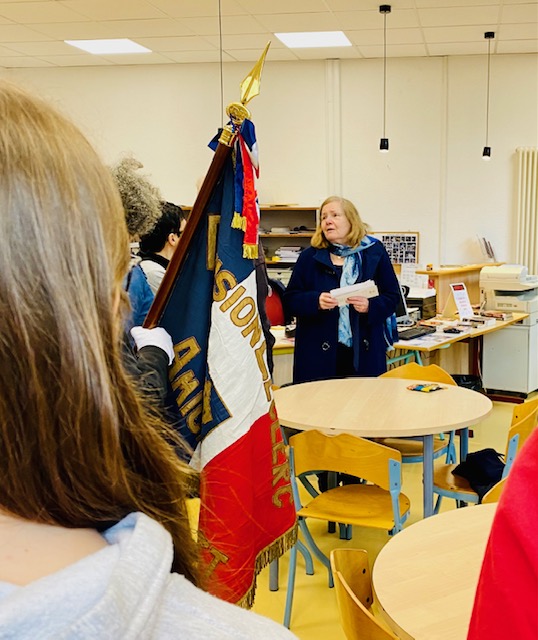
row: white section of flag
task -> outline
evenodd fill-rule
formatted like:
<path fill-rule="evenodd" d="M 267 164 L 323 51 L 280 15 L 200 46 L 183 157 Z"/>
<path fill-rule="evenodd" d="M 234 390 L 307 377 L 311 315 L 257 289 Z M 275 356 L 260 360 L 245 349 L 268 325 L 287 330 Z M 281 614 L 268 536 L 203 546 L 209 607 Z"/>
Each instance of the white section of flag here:
<path fill-rule="evenodd" d="M 250 344 L 251 334 L 245 337 L 241 334 L 246 326 L 236 326 L 231 319 L 231 313 L 235 305 L 225 312 L 220 311 L 222 302 L 212 304 L 211 317 L 211 324 L 208 347 L 208 367 L 213 384 L 222 401 L 230 413 L 231 417 L 212 430 L 197 447 L 196 456 L 200 470 L 216 456 L 246 434 L 254 422 L 269 411 L 270 403 L 267 399 L 264 387 L 264 380 L 255 355 L 255 349 L 261 346 L 265 341 L 257 308 L 256 279 L 254 269 L 248 277 L 229 292 L 226 299 L 230 298 L 239 287 L 243 286 L 246 290 L 237 303 L 248 301 L 243 310 L 245 314 L 254 305 L 260 326 L 260 338 L 253 348 Z M 267 360 L 264 354 L 265 366 Z"/>

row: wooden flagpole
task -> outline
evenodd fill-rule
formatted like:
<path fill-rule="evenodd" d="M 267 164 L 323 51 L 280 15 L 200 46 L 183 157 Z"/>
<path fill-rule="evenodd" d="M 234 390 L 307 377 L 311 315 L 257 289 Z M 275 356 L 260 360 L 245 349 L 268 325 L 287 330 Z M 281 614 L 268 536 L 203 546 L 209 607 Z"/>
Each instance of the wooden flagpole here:
<path fill-rule="evenodd" d="M 240 130 L 243 120 L 250 117 L 250 113 L 245 106 L 252 98 L 259 94 L 262 69 L 270 44 L 268 43 L 259 59 L 253 68 L 241 83 L 241 103 L 231 103 L 225 110 L 233 123 L 223 127 L 214 156 L 192 209 L 177 247 L 167 268 L 154 300 L 143 325 L 146 329 L 157 326 L 169 300 L 176 279 L 187 257 L 190 244 L 201 221 L 207 204 L 235 142 L 236 133 Z"/>
<path fill-rule="evenodd" d="M 226 125 L 223 129 L 212 161 L 196 199 L 177 247 L 166 270 L 162 281 L 143 325 L 146 328 L 154 328 L 158 323 L 165 309 L 171 294 L 176 279 L 186 259 L 191 242 L 204 214 L 205 209 L 214 188 L 222 172 L 225 163 L 232 149 L 235 136 L 230 125 Z"/>

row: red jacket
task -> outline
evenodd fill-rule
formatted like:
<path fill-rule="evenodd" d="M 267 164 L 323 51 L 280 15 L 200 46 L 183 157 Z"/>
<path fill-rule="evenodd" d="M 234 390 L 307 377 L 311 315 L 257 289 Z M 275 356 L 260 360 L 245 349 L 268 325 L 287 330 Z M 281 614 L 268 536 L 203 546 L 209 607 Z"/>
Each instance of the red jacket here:
<path fill-rule="evenodd" d="M 538 640 L 538 432 L 537 428 L 520 452 L 514 463 L 504 489 L 496 512 L 487 546 L 477 589 L 467 640 Z"/>

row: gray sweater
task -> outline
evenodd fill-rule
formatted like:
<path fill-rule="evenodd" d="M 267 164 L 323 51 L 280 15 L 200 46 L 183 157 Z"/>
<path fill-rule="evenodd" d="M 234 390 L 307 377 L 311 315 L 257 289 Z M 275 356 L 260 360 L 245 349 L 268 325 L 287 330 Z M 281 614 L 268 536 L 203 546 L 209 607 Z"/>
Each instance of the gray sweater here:
<path fill-rule="evenodd" d="M 133 513 L 103 534 L 109 546 L 60 571 L 22 587 L 0 582 L 0 639 L 26 640 L 59 639 L 177 639 L 232 640 L 251 639 L 292 640 L 295 636 L 275 622 L 217 599 L 195 587 L 182 576 L 170 573 L 173 552 L 171 537 L 161 525 L 143 514 Z"/>

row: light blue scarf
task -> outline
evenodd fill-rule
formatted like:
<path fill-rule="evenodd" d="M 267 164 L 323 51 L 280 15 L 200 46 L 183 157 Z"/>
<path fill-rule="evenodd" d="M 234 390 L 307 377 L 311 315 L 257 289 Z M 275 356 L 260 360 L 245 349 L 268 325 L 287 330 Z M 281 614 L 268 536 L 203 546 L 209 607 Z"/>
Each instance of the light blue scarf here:
<path fill-rule="evenodd" d="M 373 244 L 377 241 L 369 236 L 365 236 L 358 247 L 352 248 L 344 245 L 332 244 L 329 248 L 330 252 L 336 255 L 345 257 L 342 273 L 340 281 L 340 286 L 348 286 L 359 281 L 362 270 L 362 257 L 360 252 Z M 349 305 L 343 305 L 339 310 L 338 341 L 346 346 L 351 347 L 353 342 L 351 329 Z M 384 333 L 387 351 L 391 350 L 398 337 L 396 320 L 396 316 L 394 313 L 385 320 Z"/>
<path fill-rule="evenodd" d="M 329 251 L 334 254 L 345 258 L 340 281 L 340 286 L 348 286 L 356 283 L 360 279 L 362 270 L 362 258 L 360 252 L 370 246 L 376 241 L 366 235 L 357 247 L 352 248 L 346 245 L 334 244 L 330 244 Z M 351 329 L 349 305 L 345 305 L 339 308 L 338 341 L 348 347 L 352 347 L 352 333 Z"/>

